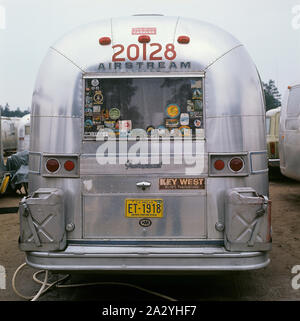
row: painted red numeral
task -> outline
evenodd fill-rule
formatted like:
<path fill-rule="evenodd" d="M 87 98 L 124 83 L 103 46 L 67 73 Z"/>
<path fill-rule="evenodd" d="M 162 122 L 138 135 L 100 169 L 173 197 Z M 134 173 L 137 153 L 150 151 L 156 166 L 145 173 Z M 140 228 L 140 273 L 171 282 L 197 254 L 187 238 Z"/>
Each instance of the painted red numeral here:
<path fill-rule="evenodd" d="M 127 56 L 130 61 L 134 61 L 138 59 L 140 54 L 140 49 L 138 45 L 134 44 L 130 44 L 127 48 Z M 173 60 L 176 58 L 176 54 L 175 47 L 173 44 L 169 43 L 165 47 L 164 57 L 169 60 Z M 150 53 L 149 60 L 162 60 L 163 58 L 157 55 L 162 51 L 162 45 L 158 43 L 153 43 L 149 45 L 151 46 L 149 47 L 156 47 L 157 49 Z M 112 59 L 113 62 L 121 61 L 125 61 L 125 58 L 116 58 L 123 53 L 125 49 L 123 45 L 119 44 L 112 46 L 113 49 L 117 48 L 120 50 L 118 50 L 113 54 Z M 146 49 L 146 45 L 147 44 L 143 43 L 142 53 L 143 57 L 143 60 L 146 60 L 147 51 Z"/>
<path fill-rule="evenodd" d="M 150 55 L 149 59 L 152 60 L 162 60 L 162 57 L 155 57 L 154 55 L 158 54 L 161 50 L 162 48 L 161 44 L 157 43 L 153 43 L 149 45 L 152 47 L 155 46 L 159 48 L 155 50 L 150 54 Z"/>
<path fill-rule="evenodd" d="M 123 53 L 124 49 L 124 46 L 120 44 L 118 44 L 111 47 L 114 49 L 118 47 L 120 48 L 120 50 L 114 53 L 112 57 L 112 61 L 114 62 L 119 61 L 125 61 L 125 58 L 115 58 L 122 53 Z"/>
<path fill-rule="evenodd" d="M 147 52 L 146 45 L 148 44 L 144 43 L 143 44 L 143 60 L 146 60 L 147 59 L 146 54 L 147 56 Z"/>
<path fill-rule="evenodd" d="M 128 46 L 127 49 L 127 56 L 129 60 L 133 61 L 138 59 L 139 55 L 139 46 L 135 44 L 132 44 Z M 135 56 L 132 57 L 131 54 L 131 48 L 135 48 Z"/>
<path fill-rule="evenodd" d="M 168 44 L 167 43 L 166 48 L 164 55 L 166 59 L 171 60 L 175 59 L 176 57 L 176 53 L 175 48 L 173 44 Z M 171 56 L 170 54 L 171 52 Z"/>

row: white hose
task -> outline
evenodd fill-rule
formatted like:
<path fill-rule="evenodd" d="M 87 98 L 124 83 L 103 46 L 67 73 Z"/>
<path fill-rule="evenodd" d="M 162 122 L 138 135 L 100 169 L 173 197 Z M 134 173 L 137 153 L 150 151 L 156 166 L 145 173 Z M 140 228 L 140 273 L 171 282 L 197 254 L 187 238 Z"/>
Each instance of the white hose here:
<path fill-rule="evenodd" d="M 38 292 L 31 301 L 36 301 L 40 296 L 43 292 L 46 286 L 46 285 L 48 278 L 48 270 L 46 270 L 45 273 L 45 277 L 41 287 L 39 291 Z M 49 289 L 48 287 L 47 290 Z"/>
<path fill-rule="evenodd" d="M 58 288 L 66 288 L 79 287 L 99 285 L 115 285 L 132 287 L 145 292 L 165 299 L 171 301 L 177 301 L 177 300 L 168 296 L 159 293 L 154 291 L 148 290 L 139 286 L 134 285 L 129 283 L 117 282 L 97 282 L 91 283 L 73 284 L 63 285 L 59 283 L 67 279 L 70 275 L 67 275 L 60 279 L 52 283 L 48 283 L 48 270 L 42 270 L 38 271 L 33 274 L 33 279 L 36 283 L 41 284 L 41 288 L 35 296 L 25 296 L 20 293 L 16 288 L 16 278 L 21 269 L 27 265 L 27 263 L 23 263 L 18 267 L 13 276 L 12 281 L 12 287 L 15 293 L 19 296 L 23 298 L 28 300 L 35 301 L 43 294 L 47 292 L 48 290 L 54 286 Z M 39 280 L 36 276 L 42 273 L 46 273 L 43 281 Z"/>

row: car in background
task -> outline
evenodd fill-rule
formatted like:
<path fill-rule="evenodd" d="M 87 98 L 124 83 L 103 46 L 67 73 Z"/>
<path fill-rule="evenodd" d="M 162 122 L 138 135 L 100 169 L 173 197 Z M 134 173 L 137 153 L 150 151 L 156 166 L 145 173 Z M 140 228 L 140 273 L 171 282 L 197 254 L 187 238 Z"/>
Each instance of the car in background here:
<path fill-rule="evenodd" d="M 269 166 L 274 167 L 279 167 L 280 165 L 279 152 L 279 124 L 280 118 L 281 106 L 267 111 L 266 114 L 266 123 L 267 145 L 269 163 Z"/>

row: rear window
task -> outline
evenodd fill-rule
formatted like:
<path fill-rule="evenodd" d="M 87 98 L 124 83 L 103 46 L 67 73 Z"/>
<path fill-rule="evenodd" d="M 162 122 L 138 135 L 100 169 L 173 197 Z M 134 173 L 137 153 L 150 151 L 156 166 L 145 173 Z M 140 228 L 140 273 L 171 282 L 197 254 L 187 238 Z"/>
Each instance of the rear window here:
<path fill-rule="evenodd" d="M 298 117 L 296 116 L 300 115 L 300 87 L 296 87 L 291 89 L 288 100 L 287 112 L 288 116 L 293 117 Z"/>
<path fill-rule="evenodd" d="M 110 137 L 141 137 L 170 136 L 179 137 L 186 136 L 202 138 L 204 135 L 203 102 L 203 77 L 157 77 L 155 78 L 85 78 L 84 125 L 84 137 L 94 137 L 98 134 Z"/>

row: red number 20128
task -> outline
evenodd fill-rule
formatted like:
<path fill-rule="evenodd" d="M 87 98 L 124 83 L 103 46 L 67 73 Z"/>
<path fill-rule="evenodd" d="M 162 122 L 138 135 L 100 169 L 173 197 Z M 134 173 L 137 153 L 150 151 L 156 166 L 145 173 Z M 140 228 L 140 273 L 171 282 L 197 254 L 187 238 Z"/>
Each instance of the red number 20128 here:
<path fill-rule="evenodd" d="M 140 48 L 138 45 L 134 44 L 130 44 L 127 48 L 126 52 L 128 60 L 134 61 L 138 59 L 140 54 Z M 162 45 L 158 43 L 153 43 L 149 45 L 151 46 L 149 47 L 154 47 L 155 50 L 151 51 L 149 56 L 149 60 L 162 60 L 162 56 L 158 56 L 162 50 Z M 173 60 L 176 58 L 176 54 L 175 47 L 173 44 L 169 43 L 170 44 L 166 44 L 165 49 L 163 53 L 164 57 L 168 60 Z M 120 44 L 117 44 L 111 47 L 118 50 L 113 54 L 112 59 L 113 62 L 116 62 L 125 61 L 125 58 L 119 57 L 124 51 L 125 49 L 124 45 Z M 142 49 L 143 60 L 146 60 L 147 52 L 147 46 L 144 42 Z"/>

